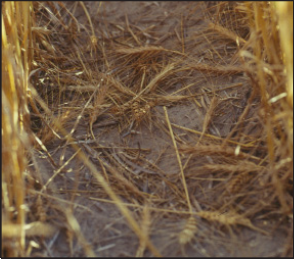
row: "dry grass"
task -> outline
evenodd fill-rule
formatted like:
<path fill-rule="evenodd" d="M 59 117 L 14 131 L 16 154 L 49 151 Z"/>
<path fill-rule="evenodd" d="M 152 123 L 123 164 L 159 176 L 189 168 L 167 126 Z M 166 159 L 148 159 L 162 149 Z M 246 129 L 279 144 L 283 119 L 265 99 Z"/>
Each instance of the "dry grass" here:
<path fill-rule="evenodd" d="M 184 6 L 163 2 L 137 3 L 141 17 L 133 16 L 131 9 L 127 14 L 113 13 L 112 19 L 106 18 L 112 7 L 105 2 L 93 3 L 93 9 L 85 2 L 64 3 L 60 2 L 3 2 L 2 8 L 2 256 L 54 256 L 59 253 L 57 237 L 66 248 L 64 255 L 92 256 L 123 255 L 135 256 L 185 255 L 191 248 L 201 255 L 214 255 L 219 246 L 235 241 L 233 237 L 243 226 L 264 235 L 273 235 L 280 225 L 286 226 L 288 237 L 282 250 L 275 255 L 285 256 L 293 254 L 293 232 L 289 226 L 293 221 L 293 2 L 189 3 Z M 120 252 L 121 239 L 128 243 L 130 254 Z M 274 223 L 270 229 L 257 224 L 259 219 Z M 176 222 L 183 220 L 183 227 L 179 229 Z M 171 228 L 165 228 L 164 222 L 171 222 Z M 195 239 L 200 246 L 192 246 Z M 212 251 L 205 251 L 208 244 Z M 231 236 L 225 235 L 228 228 Z M 163 12 L 171 9 L 173 13 Z"/>
<path fill-rule="evenodd" d="M 191 241 L 191 240 L 194 236 L 197 230 L 197 222 L 195 218 L 196 217 L 190 216 L 187 221 L 185 225 L 183 230 L 180 232 L 179 237 L 179 243 L 182 245 L 184 245 Z"/>

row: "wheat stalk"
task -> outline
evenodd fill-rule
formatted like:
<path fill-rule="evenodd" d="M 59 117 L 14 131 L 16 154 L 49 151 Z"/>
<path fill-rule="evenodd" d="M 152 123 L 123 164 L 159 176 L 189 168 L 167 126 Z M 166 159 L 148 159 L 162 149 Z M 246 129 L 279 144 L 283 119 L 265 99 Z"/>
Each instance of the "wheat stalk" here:
<path fill-rule="evenodd" d="M 177 158 L 179 165 L 182 178 L 182 180 L 184 188 L 187 201 L 189 209 L 189 210 L 192 214 L 192 208 L 189 195 L 185 178 L 183 168 L 180 157 L 179 153 L 173 132 L 168 115 L 166 107 L 164 105 L 163 109 L 164 109 L 166 119 L 169 129 L 173 144 L 174 144 L 174 146 Z"/>
<path fill-rule="evenodd" d="M 201 211 L 197 213 L 198 215 L 199 216 L 209 221 L 215 221 L 220 223 L 224 225 L 237 225 L 237 224 L 246 226 L 254 230 L 256 230 L 264 234 L 268 235 L 269 234 L 265 231 L 254 226 L 248 218 L 243 217 L 243 216 L 233 212 L 231 212 L 224 214 L 220 214 L 219 212 L 213 211 Z"/>
<path fill-rule="evenodd" d="M 250 181 L 250 180 L 253 176 L 250 174 L 246 172 L 247 173 L 242 173 L 232 179 L 229 183 L 227 189 L 229 192 L 233 194 L 239 192 L 239 191 L 246 183 Z"/>
<path fill-rule="evenodd" d="M 146 46 L 146 47 L 128 48 L 121 48 L 115 51 L 121 54 L 130 55 L 130 56 L 135 55 L 140 55 L 144 56 L 148 55 L 149 56 L 153 54 L 157 54 L 157 53 L 162 51 L 166 51 L 165 49 L 161 47 L 151 46 Z"/>

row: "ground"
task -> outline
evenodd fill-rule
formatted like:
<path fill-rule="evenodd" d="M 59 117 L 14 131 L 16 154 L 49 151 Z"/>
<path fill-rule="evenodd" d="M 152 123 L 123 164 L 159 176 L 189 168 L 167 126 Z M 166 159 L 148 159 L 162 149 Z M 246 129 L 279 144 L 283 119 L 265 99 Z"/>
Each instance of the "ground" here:
<path fill-rule="evenodd" d="M 67 141 L 39 131 L 39 135 L 57 166 L 53 166 L 50 160 L 37 154 L 32 169 L 38 182 L 35 187 L 41 194 L 31 194 L 28 199 L 34 202 L 40 197 L 46 214 L 46 221 L 56 229 L 54 235 L 40 241 L 39 237 L 34 237 L 37 242 L 41 242 L 41 248 L 32 252 L 32 256 L 82 256 L 91 254 L 90 249 L 97 256 L 152 256 L 152 252 L 133 230 L 125 216 L 109 197 L 96 175 L 76 153 L 83 152 L 128 209 L 142 231 L 150 240 L 160 254 L 164 256 L 282 256 L 291 237 L 288 232 L 291 222 L 290 217 L 277 215 L 278 202 L 273 201 L 270 186 L 261 183 L 268 180 L 263 160 L 266 156 L 266 149 L 259 137 L 263 131 L 262 117 L 260 113 L 260 99 L 249 76 L 236 56 L 237 51 L 248 38 L 249 32 L 245 25 L 246 19 L 239 13 L 233 13 L 233 4 L 209 2 L 85 2 L 67 2 L 60 6 L 56 3 L 41 6 L 37 15 L 38 26 L 47 26 L 51 31 L 49 39 L 51 46 L 60 53 L 60 57 L 51 59 L 56 69 L 49 70 L 50 51 L 44 46 L 37 64 L 43 68 L 34 75 L 33 84 L 38 84 L 40 96 L 53 91 L 46 102 L 56 116 L 67 121 L 61 124 L 70 132 L 73 127 L 72 141 Z M 260 168 L 244 171 L 251 177 L 241 185 L 236 194 L 228 193 L 228 186 L 234 179 L 234 173 L 220 168 L 212 170 L 213 165 L 243 165 L 245 169 L 251 165 Z M 251 220 L 255 229 L 239 224 L 226 224 L 197 215 L 202 210 L 227 215 L 231 209 Z M 192 210 L 196 222 L 186 240 L 179 242 L 179 236 L 184 230 Z M 212 26 L 218 22 L 233 32 L 233 36 L 218 31 Z M 32 220 L 39 220 L 36 205 L 32 205 L 28 218 Z M 190 212 L 181 171 L 182 165 L 191 207 Z M 181 167 L 178 160 L 175 143 L 179 152 Z M 60 20 L 54 20 L 56 13 L 61 15 Z M 72 13 L 76 20 L 72 19 L 65 7 Z M 36 128 L 41 126 L 36 118 Z M 171 124 L 172 132 L 168 126 L 168 120 Z M 232 38 L 238 36 L 238 42 Z"/>

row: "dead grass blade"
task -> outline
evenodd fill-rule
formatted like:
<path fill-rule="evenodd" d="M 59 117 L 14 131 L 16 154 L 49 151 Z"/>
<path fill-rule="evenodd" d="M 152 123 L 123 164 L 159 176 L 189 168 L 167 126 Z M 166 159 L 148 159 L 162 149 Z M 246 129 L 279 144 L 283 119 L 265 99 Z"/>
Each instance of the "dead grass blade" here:
<path fill-rule="evenodd" d="M 151 220 L 150 216 L 150 212 L 148 206 L 149 205 L 145 205 L 142 212 L 142 220 L 141 224 L 142 232 L 147 238 L 149 236 Z M 146 248 L 146 244 L 145 240 L 140 240 L 140 244 L 138 248 L 136 253 L 136 257 L 142 257 L 144 256 L 144 252 Z"/>
<path fill-rule="evenodd" d="M 152 56 L 156 55 L 161 52 L 165 51 L 169 51 L 162 47 L 152 46 L 144 46 L 144 47 L 126 48 L 120 48 L 116 50 L 117 53 L 125 55 L 134 56 L 134 55 L 139 56 L 142 58 L 144 58 L 147 56 Z"/>
<path fill-rule="evenodd" d="M 168 115 L 166 107 L 164 106 L 163 108 L 164 110 L 166 121 L 168 125 L 170 133 L 175 150 L 179 166 L 182 179 L 182 183 L 184 188 L 187 202 L 189 210 L 192 214 L 192 208 L 188 191 L 185 177 L 184 175 L 183 168 L 181 160 L 175 139 L 173 132 Z"/>
<path fill-rule="evenodd" d="M 70 231 L 74 232 L 74 233 L 77 238 L 79 243 L 80 243 L 88 257 L 95 257 L 96 255 L 93 250 L 90 244 L 89 244 L 84 236 L 81 231 L 79 223 L 73 215 L 71 211 L 67 210 L 66 209 L 65 213 L 68 225 L 69 225 Z"/>
<path fill-rule="evenodd" d="M 146 87 L 146 88 L 141 91 L 147 94 L 151 92 L 154 92 L 156 88 L 157 87 L 160 80 L 162 80 L 170 74 L 171 74 L 175 66 L 175 64 L 171 63 L 173 64 L 166 65 L 164 69 L 153 78 Z M 141 94 L 140 92 L 139 96 Z"/>

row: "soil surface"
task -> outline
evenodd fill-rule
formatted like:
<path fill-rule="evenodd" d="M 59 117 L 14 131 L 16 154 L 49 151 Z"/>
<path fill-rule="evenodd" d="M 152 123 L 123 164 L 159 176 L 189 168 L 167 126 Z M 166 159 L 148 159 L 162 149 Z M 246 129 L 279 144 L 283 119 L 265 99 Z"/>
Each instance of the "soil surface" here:
<path fill-rule="evenodd" d="M 259 103 L 258 95 L 249 101 L 252 88 L 250 79 L 243 70 L 229 69 L 236 66 L 236 55 L 238 47 L 233 40 L 218 34 L 210 25 L 217 19 L 215 2 L 101 2 L 83 2 L 92 22 L 92 27 L 83 7 L 75 2 L 63 3 L 82 27 L 72 26 L 79 33 L 63 34 L 62 27 L 51 19 L 47 26 L 61 32 L 50 36 L 51 45 L 62 44 L 63 54 L 73 62 L 79 62 L 77 51 L 91 75 L 91 80 L 78 74 L 72 76 L 68 83 L 62 83 L 63 87 L 99 85 L 114 92 L 108 99 L 91 127 L 96 140 L 92 138 L 89 127 L 92 112 L 87 108 L 78 123 L 72 136 L 73 140 L 100 172 L 117 195 L 125 204 L 144 232 L 148 231 L 151 242 L 162 256 L 229 256 L 233 257 L 266 256 L 282 256 L 289 239 L 288 230 L 291 225 L 288 217 L 268 217 L 276 208 L 258 211 L 261 195 L 269 195 L 267 189 L 256 194 L 247 186 L 230 205 L 224 205 L 226 185 L 233 174 L 218 174 L 204 167 L 217 163 L 230 163 L 231 159 L 204 151 L 190 157 L 187 148 L 199 144 L 208 146 L 212 143 L 222 146 L 226 138 L 239 143 L 249 143 L 262 133 L 262 123 L 258 115 Z M 59 167 L 68 161 L 62 170 L 53 177 L 57 170 L 48 159 L 36 156 L 39 172 L 35 172 L 37 179 L 40 175 L 41 186 L 47 183 L 47 187 L 42 199 L 47 216 L 47 221 L 58 229 L 53 237 L 42 240 L 42 247 L 33 251 L 32 256 L 86 256 L 87 244 L 97 256 L 154 256 L 149 248 L 140 248 L 140 241 L 121 212 L 108 196 L 91 171 L 75 154 L 76 150 L 69 143 L 53 138 L 45 146 Z M 233 207 L 249 216 L 252 223 L 256 228 L 266 231 L 268 235 L 256 229 L 241 225 L 224 225 L 196 216 L 197 229 L 188 242 L 180 244 L 178 236 L 185 227 L 189 214 L 180 168 L 165 113 L 165 106 L 178 147 L 193 211 L 224 211 L 224 216 Z M 168 73 L 156 82 L 153 91 L 143 93 L 134 108 L 122 108 L 133 99 L 132 94 L 121 94 L 113 85 L 107 86 L 106 82 L 109 75 L 126 88 L 138 94 L 145 87 L 170 64 L 175 61 L 176 72 Z M 235 23 L 228 9 L 226 17 L 218 16 L 221 22 L 241 38 L 247 39 L 249 31 Z M 72 109 L 77 104 L 86 106 L 92 92 L 65 91 L 65 99 L 73 99 Z M 147 58 L 143 55 L 127 54 L 126 49 L 142 48 L 147 46 L 158 47 L 174 52 L 160 51 L 148 52 Z M 259 164 L 266 152 L 261 148 L 254 150 L 241 145 L 241 152 L 253 156 L 252 163 Z M 74 113 L 66 125 L 68 132 L 74 127 L 79 113 Z M 93 28 L 97 39 L 97 53 L 89 47 Z M 57 84 L 56 76 L 46 74 L 51 78 L 46 89 L 53 89 Z M 60 8 L 60 11 L 65 25 L 72 17 Z M 70 211 L 78 226 L 74 230 L 73 219 L 66 218 L 66 211 Z M 250 107 L 242 123 L 238 121 L 249 103 Z M 43 26 L 47 19 L 39 15 L 36 20 Z M 192 64 L 197 68 L 180 71 L 188 64 Z M 66 69 L 66 61 L 61 60 L 57 65 Z M 245 199 L 243 193 L 252 191 L 250 198 Z M 258 184 L 258 178 L 252 178 L 251 185 Z M 203 127 L 210 111 L 209 124 Z M 142 67 L 131 66 L 141 61 Z M 59 74 L 59 78 L 68 79 L 65 75 Z M 193 96 L 180 100 L 180 96 Z M 40 72 L 36 77 L 47 76 Z M 179 97 L 173 100 L 164 96 Z M 28 219 L 35 219 L 32 212 Z M 210 141 L 210 134 L 216 137 Z M 234 151 L 237 146 L 231 143 Z M 101 81 L 103 73 L 105 80 Z"/>

